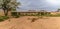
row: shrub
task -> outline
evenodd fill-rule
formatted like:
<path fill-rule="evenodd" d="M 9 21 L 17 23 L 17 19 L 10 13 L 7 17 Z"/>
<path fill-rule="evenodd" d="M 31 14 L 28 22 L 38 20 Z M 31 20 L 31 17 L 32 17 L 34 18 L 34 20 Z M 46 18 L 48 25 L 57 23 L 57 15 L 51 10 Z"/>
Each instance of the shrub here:
<path fill-rule="evenodd" d="M 5 19 L 9 19 L 9 17 L 7 16 L 1 16 Z"/>
<path fill-rule="evenodd" d="M 3 17 L 0 17 L 0 22 L 5 20 L 4 19 Z"/>
<path fill-rule="evenodd" d="M 7 16 L 0 16 L 0 22 L 6 20 L 10 18 Z"/>
<path fill-rule="evenodd" d="M 38 18 L 32 18 L 31 22 L 35 22 Z"/>
<path fill-rule="evenodd" d="M 11 12 L 11 15 L 16 18 L 19 18 L 19 14 L 16 12 Z"/>
<path fill-rule="evenodd" d="M 17 12 L 11 12 L 12 17 L 13 16 L 16 16 L 17 14 Z"/>
<path fill-rule="evenodd" d="M 19 18 L 19 15 L 16 15 L 15 18 Z"/>

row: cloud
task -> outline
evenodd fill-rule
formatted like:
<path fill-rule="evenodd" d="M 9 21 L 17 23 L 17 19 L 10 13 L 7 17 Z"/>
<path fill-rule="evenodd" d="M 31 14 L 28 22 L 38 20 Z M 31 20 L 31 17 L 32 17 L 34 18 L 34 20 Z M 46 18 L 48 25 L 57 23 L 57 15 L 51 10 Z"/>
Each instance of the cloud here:
<path fill-rule="evenodd" d="M 46 2 L 46 0 L 19 0 L 17 1 L 21 2 L 22 5 L 21 5 L 20 9 L 26 9 L 24 10 L 31 9 L 44 9 L 49 10 L 49 11 L 58 9 L 60 6 L 58 5 L 53 5 Z"/>

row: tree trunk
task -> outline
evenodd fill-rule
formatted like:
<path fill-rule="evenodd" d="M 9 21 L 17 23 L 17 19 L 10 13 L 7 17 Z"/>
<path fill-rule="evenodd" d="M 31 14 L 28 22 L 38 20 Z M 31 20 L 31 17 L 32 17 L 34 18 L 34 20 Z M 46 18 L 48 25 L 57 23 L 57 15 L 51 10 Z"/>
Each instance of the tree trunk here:
<path fill-rule="evenodd" d="M 8 10 L 2 10 L 4 11 L 4 15 L 7 16 L 8 16 Z"/>

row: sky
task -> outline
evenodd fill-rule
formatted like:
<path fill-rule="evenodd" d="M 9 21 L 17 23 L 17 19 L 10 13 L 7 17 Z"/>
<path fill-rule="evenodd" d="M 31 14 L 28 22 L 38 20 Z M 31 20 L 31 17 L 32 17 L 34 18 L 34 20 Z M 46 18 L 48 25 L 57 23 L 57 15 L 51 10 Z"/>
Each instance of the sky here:
<path fill-rule="evenodd" d="M 20 10 L 31 10 L 29 9 L 36 10 L 43 10 L 52 11 L 56 11 L 59 7 L 60 9 L 60 0 L 19 0 L 17 1 L 21 3 L 21 5 L 19 7 Z"/>

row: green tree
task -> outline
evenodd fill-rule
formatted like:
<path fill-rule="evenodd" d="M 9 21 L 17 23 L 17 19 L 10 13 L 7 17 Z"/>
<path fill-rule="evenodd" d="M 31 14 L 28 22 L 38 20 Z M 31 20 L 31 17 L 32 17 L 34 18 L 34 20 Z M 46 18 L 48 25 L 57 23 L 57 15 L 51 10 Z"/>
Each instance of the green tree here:
<path fill-rule="evenodd" d="M 60 12 L 60 9 L 58 9 L 57 12 Z"/>
<path fill-rule="evenodd" d="M 18 0 L 0 0 L 0 8 L 4 11 L 4 15 L 7 16 L 8 15 L 8 11 L 13 9 L 17 9 L 16 8 L 20 3 L 16 1 Z"/>

